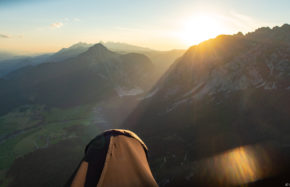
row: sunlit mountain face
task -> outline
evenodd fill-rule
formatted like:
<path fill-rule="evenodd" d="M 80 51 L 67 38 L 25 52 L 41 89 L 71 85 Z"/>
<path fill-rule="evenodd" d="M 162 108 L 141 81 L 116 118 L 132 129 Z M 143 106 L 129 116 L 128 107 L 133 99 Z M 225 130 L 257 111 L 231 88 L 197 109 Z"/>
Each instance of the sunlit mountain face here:
<path fill-rule="evenodd" d="M 272 29 L 262 28 L 250 34 L 222 35 L 189 48 L 182 57 L 175 62 L 148 94 L 141 99 L 142 101 L 123 125 L 139 133 L 152 149 L 152 166 L 161 186 L 217 186 L 256 185 L 281 183 L 282 179 L 289 175 L 288 166 L 289 160 L 285 159 L 289 156 L 288 146 L 290 142 L 289 135 L 290 91 L 290 26 L 286 24 Z M 280 160 L 278 165 L 273 164 Z"/>

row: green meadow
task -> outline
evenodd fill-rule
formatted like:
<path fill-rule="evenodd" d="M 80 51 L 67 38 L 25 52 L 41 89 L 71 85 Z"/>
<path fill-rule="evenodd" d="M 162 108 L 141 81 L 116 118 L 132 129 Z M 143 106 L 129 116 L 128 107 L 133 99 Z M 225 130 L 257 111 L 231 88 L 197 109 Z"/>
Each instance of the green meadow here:
<path fill-rule="evenodd" d="M 5 115 L 0 117 L 0 139 L 1 137 L 0 146 L 0 181 L 4 178 L 8 170 L 12 165 L 15 160 L 35 151 L 43 149 L 47 149 L 56 144 L 66 140 L 78 138 L 83 139 L 85 144 L 91 138 L 98 134 L 99 130 L 95 124 L 96 123 L 95 119 L 98 114 L 92 109 L 96 106 L 89 105 L 85 105 L 69 108 L 51 108 L 39 105 L 35 106 L 22 106 Z M 81 151 L 82 148 L 78 146 L 76 151 Z"/>

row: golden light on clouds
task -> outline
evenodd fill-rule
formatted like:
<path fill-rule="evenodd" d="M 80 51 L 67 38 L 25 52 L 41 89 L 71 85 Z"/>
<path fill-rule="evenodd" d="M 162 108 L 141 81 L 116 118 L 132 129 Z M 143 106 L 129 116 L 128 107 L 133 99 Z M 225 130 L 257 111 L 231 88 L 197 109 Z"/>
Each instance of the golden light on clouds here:
<path fill-rule="evenodd" d="M 55 22 L 57 23 L 53 23 L 49 26 L 51 26 L 51 28 L 60 28 L 64 25 L 63 24 L 62 22 Z"/>

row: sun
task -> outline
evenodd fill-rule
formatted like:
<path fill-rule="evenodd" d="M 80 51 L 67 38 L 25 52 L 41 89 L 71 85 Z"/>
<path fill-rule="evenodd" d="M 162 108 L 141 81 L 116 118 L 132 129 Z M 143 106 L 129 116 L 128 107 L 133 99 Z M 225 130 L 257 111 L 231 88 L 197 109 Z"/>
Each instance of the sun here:
<path fill-rule="evenodd" d="M 216 37 L 217 35 L 222 34 L 224 29 L 222 25 L 218 19 L 217 16 L 208 14 L 197 14 L 183 21 L 183 27 L 179 34 L 180 39 L 187 45 L 194 45 L 199 43 L 205 40 Z"/>

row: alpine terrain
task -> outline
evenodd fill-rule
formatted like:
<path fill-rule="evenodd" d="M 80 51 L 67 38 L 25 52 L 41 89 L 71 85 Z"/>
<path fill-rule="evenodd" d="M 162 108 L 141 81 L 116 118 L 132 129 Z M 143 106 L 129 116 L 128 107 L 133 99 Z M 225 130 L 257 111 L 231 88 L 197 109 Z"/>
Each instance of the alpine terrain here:
<path fill-rule="evenodd" d="M 151 148 L 153 170 L 162 186 L 187 186 L 198 185 L 218 186 L 220 181 L 224 182 L 221 185 L 247 183 L 262 179 L 266 180 L 277 171 L 281 172 L 274 163 L 278 163 L 274 154 L 281 153 L 279 160 L 285 165 L 289 163 L 288 159 L 281 161 L 289 156 L 285 150 L 290 144 L 289 133 L 290 107 L 290 25 L 286 24 L 280 27 L 258 29 L 254 32 L 244 35 L 240 33 L 233 35 L 222 35 L 199 44 L 188 49 L 182 57 L 176 61 L 147 95 L 141 98 L 141 102 L 124 124 L 124 127 L 131 129 L 139 134 Z M 242 174 L 246 176 L 239 180 L 230 177 L 234 171 L 218 177 L 213 173 L 222 172 L 219 167 L 215 168 L 221 157 L 215 156 L 226 154 L 238 148 L 240 158 L 245 158 L 245 152 L 241 153 L 247 146 L 262 147 L 257 151 L 260 169 L 263 175 L 247 177 L 247 171 Z M 265 164 L 264 156 L 268 158 Z M 257 171 L 258 167 L 251 166 Z M 265 149 L 267 153 L 260 151 Z M 210 166 L 204 163 L 211 163 Z M 272 150 L 274 146 L 276 151 Z"/>

